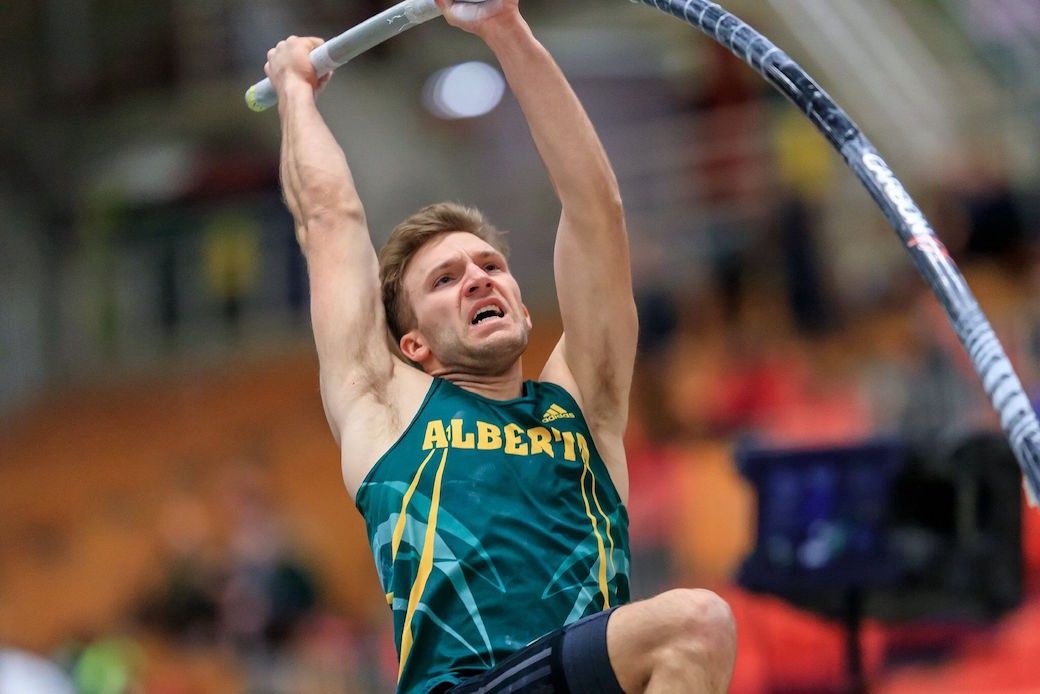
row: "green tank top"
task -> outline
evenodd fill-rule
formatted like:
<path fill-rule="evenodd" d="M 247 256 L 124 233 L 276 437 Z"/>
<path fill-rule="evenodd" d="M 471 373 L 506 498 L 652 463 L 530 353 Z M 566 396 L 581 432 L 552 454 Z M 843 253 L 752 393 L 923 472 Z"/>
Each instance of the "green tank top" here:
<path fill-rule="evenodd" d="M 399 660 L 398 693 L 427 692 L 440 683 L 454 683 L 491 668 L 538 637 L 588 615 L 629 601 L 628 517 L 576 402 L 560 385 L 525 381 L 521 398 L 496 402 L 436 378 L 420 409 L 400 439 L 377 462 L 356 494 L 356 504 L 365 520 L 378 574 L 392 612 Z"/>

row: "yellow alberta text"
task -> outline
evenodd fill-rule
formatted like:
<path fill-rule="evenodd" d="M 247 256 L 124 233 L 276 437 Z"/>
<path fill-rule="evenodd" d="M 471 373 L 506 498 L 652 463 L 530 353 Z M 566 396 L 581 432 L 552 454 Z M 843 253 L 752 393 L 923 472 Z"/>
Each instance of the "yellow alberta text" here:
<path fill-rule="evenodd" d="M 554 458 L 560 455 L 564 460 L 575 461 L 579 453 L 583 461 L 587 461 L 589 457 L 588 441 L 581 432 L 561 431 L 554 427 L 542 427 L 524 428 L 514 423 L 508 423 L 503 427 L 478 420 L 474 423 L 467 423 L 460 419 L 451 419 L 447 424 L 442 419 L 434 419 L 427 422 L 422 450 L 446 448 L 483 450 L 500 450 L 508 455 L 526 456 L 545 455 Z"/>

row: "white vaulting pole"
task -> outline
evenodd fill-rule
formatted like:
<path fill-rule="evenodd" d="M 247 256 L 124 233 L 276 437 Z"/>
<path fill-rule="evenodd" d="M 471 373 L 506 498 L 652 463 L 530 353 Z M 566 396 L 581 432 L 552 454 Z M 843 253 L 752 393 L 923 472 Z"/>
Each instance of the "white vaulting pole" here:
<path fill-rule="evenodd" d="M 319 78 L 325 75 L 379 44 L 413 27 L 426 22 L 440 15 L 441 11 L 433 0 L 406 0 L 376 15 L 329 40 L 311 52 L 310 59 Z M 261 112 L 277 103 L 277 95 L 271 81 L 266 78 L 247 89 L 245 96 L 246 103 L 251 110 Z"/>

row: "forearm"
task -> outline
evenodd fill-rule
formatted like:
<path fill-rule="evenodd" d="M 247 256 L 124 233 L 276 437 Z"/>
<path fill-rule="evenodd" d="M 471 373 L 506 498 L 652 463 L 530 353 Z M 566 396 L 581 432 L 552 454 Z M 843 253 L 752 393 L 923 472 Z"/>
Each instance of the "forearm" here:
<path fill-rule="evenodd" d="M 363 221 L 363 209 L 345 155 L 317 109 L 313 88 L 304 81 L 284 85 L 279 94 L 279 110 L 282 134 L 280 175 L 286 203 L 295 219 L 298 237 L 305 251 L 308 241 L 308 233 L 322 227 L 340 224 L 351 216 Z"/>
<path fill-rule="evenodd" d="M 491 27 L 482 37 L 495 54 L 524 113 L 535 143 L 566 214 L 620 213 L 620 198 L 617 182 L 605 151 L 583 107 L 554 59 L 535 37 L 523 19 L 518 16 Z"/>

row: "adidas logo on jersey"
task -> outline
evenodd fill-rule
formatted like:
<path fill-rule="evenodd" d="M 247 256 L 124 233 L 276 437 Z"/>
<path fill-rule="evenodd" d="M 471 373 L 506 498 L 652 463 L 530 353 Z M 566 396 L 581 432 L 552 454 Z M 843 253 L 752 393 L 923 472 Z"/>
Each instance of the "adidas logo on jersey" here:
<path fill-rule="evenodd" d="M 545 423 L 551 422 L 559 419 L 570 418 L 575 418 L 574 414 L 567 411 L 558 405 L 554 403 L 550 407 L 545 413 L 542 418 L 542 422 Z"/>

